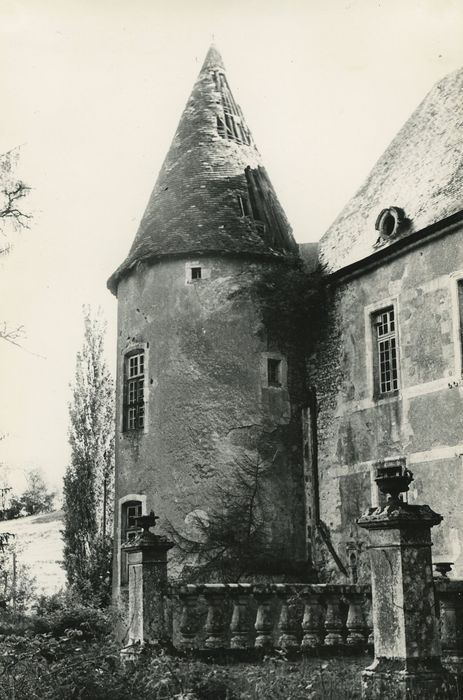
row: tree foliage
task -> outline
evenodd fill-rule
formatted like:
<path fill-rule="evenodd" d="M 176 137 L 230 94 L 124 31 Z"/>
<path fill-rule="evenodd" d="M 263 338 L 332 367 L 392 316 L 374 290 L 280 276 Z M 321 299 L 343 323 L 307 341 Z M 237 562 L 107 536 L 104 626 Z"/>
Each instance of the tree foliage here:
<path fill-rule="evenodd" d="M 302 261 L 292 265 L 280 265 L 277 275 L 273 267 L 263 271 L 256 279 L 251 288 L 251 292 L 261 312 L 263 324 L 270 342 L 282 349 L 287 347 L 298 348 L 306 355 L 313 351 L 313 345 L 326 312 L 324 276 L 324 270 L 320 267 L 310 272 L 305 271 Z"/>
<path fill-rule="evenodd" d="M 235 464 L 233 477 L 216 484 L 209 495 L 210 506 L 207 511 L 197 510 L 187 517 L 187 531 L 181 532 L 170 523 L 167 529 L 177 545 L 176 555 L 184 567 L 184 573 L 189 579 L 205 581 L 217 579 L 224 581 L 238 581 L 255 566 L 256 557 L 262 557 L 266 548 L 265 523 L 262 511 L 262 480 L 269 466 L 258 457 L 252 458 L 244 454 L 242 459 Z"/>
<path fill-rule="evenodd" d="M 35 579 L 29 567 L 22 561 L 21 550 L 14 538 L 10 536 L 9 542 L 0 546 L 0 608 L 4 609 L 8 607 L 13 609 L 17 612 L 23 612 L 30 603 L 33 598 L 36 587 Z"/>
<path fill-rule="evenodd" d="M 273 510 L 268 494 L 268 488 L 273 459 L 263 460 L 256 451 L 253 455 L 245 453 L 233 463 L 233 471 L 228 477 L 224 477 L 210 490 L 207 511 L 197 510 L 186 517 L 186 528 L 180 529 L 169 522 L 164 527 L 175 543 L 174 556 L 183 568 L 182 575 L 185 580 L 207 582 L 213 581 L 236 582 L 243 580 L 258 580 L 271 576 L 278 576 L 280 580 L 295 576 L 298 581 L 304 573 L 296 563 L 287 560 L 283 553 L 283 542 L 280 548 L 270 535 L 268 526 Z"/>
<path fill-rule="evenodd" d="M 114 384 L 104 357 L 104 340 L 106 325 L 99 314 L 93 318 L 88 308 L 84 308 L 84 341 L 82 349 L 77 355 L 75 381 L 73 387 L 73 397 L 69 408 L 70 416 L 69 440 L 71 447 L 71 461 L 64 476 L 64 562 L 69 584 L 84 595 L 94 595 L 105 601 L 109 593 L 111 546 L 113 485 L 114 481 Z"/>
<path fill-rule="evenodd" d="M 49 490 L 40 469 L 34 469 L 29 472 L 27 476 L 27 484 L 25 489 L 20 496 L 13 496 L 10 500 L 9 506 L 6 510 L 7 518 L 16 518 L 25 515 L 35 515 L 33 514 L 52 512 L 54 505 L 55 493 Z"/>

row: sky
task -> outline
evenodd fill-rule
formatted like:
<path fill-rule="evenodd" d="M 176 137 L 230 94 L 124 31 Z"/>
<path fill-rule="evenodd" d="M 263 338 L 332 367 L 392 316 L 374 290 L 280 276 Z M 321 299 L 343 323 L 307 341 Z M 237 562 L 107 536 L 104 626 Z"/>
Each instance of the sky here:
<path fill-rule="evenodd" d="M 32 187 L 26 206 L 33 215 L 29 230 L 12 235 L 13 251 L 0 260 L 0 320 L 26 329 L 21 349 L 0 341 L 0 481 L 21 489 L 28 469 L 41 467 L 52 486 L 58 489 L 70 455 L 67 441 L 69 392 L 75 369 L 75 356 L 83 340 L 82 304 L 100 307 L 107 320 L 107 361 L 114 370 L 117 300 L 106 290 L 106 281 L 128 251 L 182 111 L 212 40 L 222 53 L 232 91 L 242 110 L 299 242 L 318 240 L 359 186 L 390 141 L 435 82 L 449 72 L 463 67 L 463 0 L 233 0 L 183 0 L 2 0 L 0 4 L 0 43 L 2 99 L 0 114 L 0 154 L 21 145 L 17 174 Z"/>

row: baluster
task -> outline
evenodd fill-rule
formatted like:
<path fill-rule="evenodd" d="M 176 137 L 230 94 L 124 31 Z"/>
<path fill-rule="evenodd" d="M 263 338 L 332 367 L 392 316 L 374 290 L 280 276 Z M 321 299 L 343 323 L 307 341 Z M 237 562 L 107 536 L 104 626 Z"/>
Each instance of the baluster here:
<path fill-rule="evenodd" d="M 346 625 L 347 627 L 348 634 L 346 642 L 350 646 L 363 646 L 366 642 L 366 627 L 364 614 L 362 605 L 363 601 L 363 597 L 361 593 L 354 591 L 349 591 L 348 596 L 348 612 Z"/>
<path fill-rule="evenodd" d="M 231 597 L 233 601 L 233 612 L 230 627 L 231 634 L 230 647 L 236 649 L 241 649 L 249 647 L 249 628 L 246 617 L 246 608 L 249 602 L 249 596 L 252 591 L 252 586 L 249 584 L 230 584 L 229 587 Z"/>
<path fill-rule="evenodd" d="M 255 647 L 265 649 L 273 646 L 273 642 L 272 633 L 273 629 L 271 604 L 273 593 L 270 588 L 262 587 L 254 591 L 254 597 L 258 603 L 258 607 L 255 625 L 257 635 L 255 641 Z"/>
<path fill-rule="evenodd" d="M 288 598 L 293 592 L 290 586 L 283 584 L 277 584 L 275 588 L 278 596 L 281 600 L 281 606 L 278 627 L 280 634 L 278 641 L 278 646 L 282 649 L 293 649 L 299 646 L 291 621 L 288 602 Z"/>
<path fill-rule="evenodd" d="M 202 591 L 208 605 L 208 609 L 205 628 L 207 636 L 205 642 L 205 647 L 214 649 L 225 647 L 225 629 L 224 620 L 225 612 L 224 608 L 225 598 L 225 588 L 223 584 L 210 584 L 204 586 Z"/>
<path fill-rule="evenodd" d="M 324 633 L 324 628 L 323 624 L 324 618 L 324 608 L 321 601 L 322 597 L 321 593 L 315 592 L 309 589 L 304 592 L 305 605 L 302 627 L 304 633 L 301 645 L 302 649 L 315 648 L 323 645 Z"/>
<path fill-rule="evenodd" d="M 181 617 L 179 627 L 180 636 L 179 643 L 179 647 L 184 650 L 195 648 L 195 639 L 197 633 L 195 619 L 195 612 L 197 605 L 199 592 L 196 586 L 189 585 L 179 592 L 179 598 L 182 604 Z"/>
<path fill-rule="evenodd" d="M 343 644 L 344 638 L 344 628 L 341 609 L 341 600 L 340 591 L 336 592 L 329 592 L 326 597 L 327 603 L 327 607 L 325 621 L 325 626 L 326 634 L 324 642 L 326 646 L 334 646 Z"/>

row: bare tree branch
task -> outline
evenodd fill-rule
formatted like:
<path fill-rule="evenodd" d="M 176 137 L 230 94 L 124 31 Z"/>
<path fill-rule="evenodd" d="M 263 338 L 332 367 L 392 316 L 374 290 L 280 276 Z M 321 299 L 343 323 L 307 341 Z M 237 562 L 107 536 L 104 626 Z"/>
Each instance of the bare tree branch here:
<path fill-rule="evenodd" d="M 23 326 L 21 326 L 14 328 L 9 328 L 5 322 L 0 322 L 0 339 L 10 343 L 15 346 L 28 353 L 42 359 L 46 359 L 46 357 L 38 353 L 29 350 L 17 341 L 20 339 L 25 338 L 25 330 Z"/>
<path fill-rule="evenodd" d="M 8 223 L 16 230 L 29 228 L 29 220 L 33 217 L 23 209 L 23 200 L 29 193 L 31 188 L 21 180 L 14 176 L 14 172 L 18 163 L 20 147 L 17 147 L 7 152 L 0 155 L 0 235 L 3 240 L 0 244 L 0 255 L 8 255 L 12 247 L 7 234 L 4 230 Z"/>
<path fill-rule="evenodd" d="M 0 209 L 0 219 L 13 219 L 19 226 L 28 228 L 28 224 L 27 221 L 32 218 L 30 214 L 27 214 L 18 207 L 18 202 L 27 195 L 31 188 L 21 181 L 17 181 L 12 186 L 4 187 L 1 191 L 1 195 L 3 196 L 4 200 Z"/>

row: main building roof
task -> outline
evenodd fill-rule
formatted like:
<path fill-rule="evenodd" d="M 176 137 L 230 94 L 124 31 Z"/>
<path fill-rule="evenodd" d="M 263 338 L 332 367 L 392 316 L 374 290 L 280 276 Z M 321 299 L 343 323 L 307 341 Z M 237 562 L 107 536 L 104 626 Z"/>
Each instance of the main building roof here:
<path fill-rule="evenodd" d="M 449 75 L 436 84 L 399 132 L 383 155 L 378 161 L 362 186 L 343 210 L 322 238 L 320 244 L 320 258 L 331 272 L 361 260 L 385 245 L 392 245 L 394 240 L 422 230 L 463 209 L 463 69 Z M 379 233 L 375 226 L 381 211 L 393 207 L 402 210 L 405 220 L 397 236 L 392 237 L 390 241 L 378 240 Z"/>
<path fill-rule="evenodd" d="M 158 177 L 128 256 L 108 281 L 109 288 L 116 294 L 119 280 L 141 261 L 158 259 L 164 256 L 197 255 L 209 253 L 259 255 L 278 257 L 298 255 L 298 250 L 291 229 L 262 163 L 240 109 L 236 104 L 228 84 L 222 59 L 216 48 L 211 46 L 181 118 L 175 135 Z"/>

